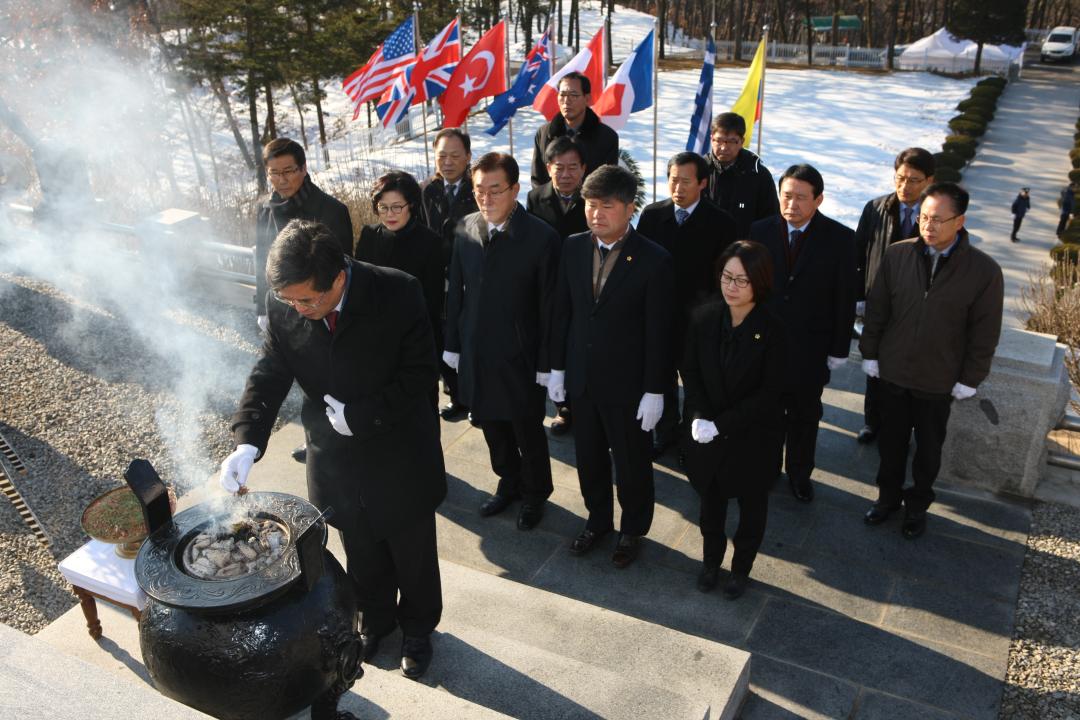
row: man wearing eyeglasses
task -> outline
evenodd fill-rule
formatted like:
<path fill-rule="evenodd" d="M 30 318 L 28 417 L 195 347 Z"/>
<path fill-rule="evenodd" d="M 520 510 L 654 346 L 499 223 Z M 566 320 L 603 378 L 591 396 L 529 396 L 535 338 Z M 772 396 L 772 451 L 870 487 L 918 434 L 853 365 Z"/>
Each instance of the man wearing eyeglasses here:
<path fill-rule="evenodd" d="M 432 659 L 431 633 L 440 620 L 442 606 L 434 514 L 447 490 L 437 413 L 429 397 L 437 378 L 435 343 L 427 306 L 419 281 L 401 271 L 358 262 L 346 257 L 325 225 L 294 219 L 282 230 L 269 251 L 266 275 L 271 291 L 263 346 L 231 424 L 237 448 L 221 465 L 220 483 L 231 493 L 244 488 L 251 465 L 265 452 L 279 409 L 295 381 L 303 392 L 301 419 L 310 452 L 306 468 L 308 497 L 319 509 L 334 508 L 329 523 L 340 531 L 362 616 L 361 633 L 365 659 L 373 658 L 381 639 L 398 627 L 402 629 L 401 669 L 408 678 L 421 676 Z"/>
<path fill-rule="evenodd" d="M 746 128 L 745 119 L 736 113 L 728 112 L 715 116 L 711 125 L 711 151 L 706 157 L 709 167 L 706 195 L 722 209 L 732 215 L 736 224 L 736 238 L 743 239 L 749 238 L 751 225 L 758 220 L 774 216 L 779 212 L 777 193 L 771 174 L 757 155 L 744 147 Z"/>
<path fill-rule="evenodd" d="M 572 72 L 560 78 L 558 86 L 558 97 L 559 112 L 550 121 L 539 128 L 534 137 L 534 150 L 531 169 L 531 181 L 534 188 L 551 180 L 545 161 L 545 151 L 551 141 L 559 137 L 569 137 L 579 143 L 585 154 L 586 176 L 603 164 L 617 164 L 619 159 L 619 139 L 616 131 L 604 124 L 590 107 L 593 101 L 590 80 L 582 73 Z"/>
<path fill-rule="evenodd" d="M 878 439 L 880 462 L 877 478 L 878 498 L 864 516 L 865 524 L 879 525 L 903 505 L 902 535 L 910 540 L 923 534 L 926 526 L 926 511 L 936 497 L 932 488 L 937 476 L 952 402 L 973 397 L 979 384 L 987 377 L 1000 335 L 1003 305 L 1003 276 L 1000 266 L 988 255 L 971 245 L 964 225 L 969 196 L 964 189 L 954 183 L 936 183 L 925 189 L 920 198 L 919 237 L 897 242 L 886 250 L 867 301 L 865 325 L 860 344 L 865 374 L 880 379 L 879 397 L 881 424 Z M 913 487 L 903 490 L 909 442 L 913 432 L 916 446 L 912 464 Z"/>
<path fill-rule="evenodd" d="M 895 242 L 919 236 L 917 219 L 920 212 L 920 195 L 933 181 L 935 162 L 932 154 L 923 148 L 911 147 L 900 152 L 895 158 L 893 180 L 895 190 L 869 201 L 864 207 L 855 235 L 857 269 L 859 278 L 856 290 L 856 315 L 864 318 L 866 301 L 887 248 Z M 878 380 L 867 375 L 864 399 L 864 426 L 857 435 L 857 442 L 864 445 L 874 441 L 880 426 L 880 413 L 877 402 Z"/>
<path fill-rule="evenodd" d="M 481 517 L 496 515 L 521 498 L 516 527 L 529 531 L 541 521 L 547 499 L 553 491 L 549 452 L 543 421 L 546 413 L 545 388 L 549 375 L 548 354 L 549 317 L 558 256 L 559 235 L 548 224 L 525 211 L 517 201 L 519 166 L 511 155 L 494 152 L 483 155 L 472 169 L 473 187 L 480 211 L 467 217 L 456 229 L 448 294 L 444 361 L 458 372 L 459 394 L 484 434 L 493 471 L 499 479 L 496 492 L 479 507 Z"/>

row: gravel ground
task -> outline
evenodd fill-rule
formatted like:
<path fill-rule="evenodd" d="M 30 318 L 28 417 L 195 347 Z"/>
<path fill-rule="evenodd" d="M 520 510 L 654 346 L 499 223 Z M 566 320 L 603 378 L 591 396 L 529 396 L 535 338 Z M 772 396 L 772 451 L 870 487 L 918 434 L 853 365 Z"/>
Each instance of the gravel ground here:
<path fill-rule="evenodd" d="M 1042 720 L 1080 720 L 1080 508 L 1040 502 L 1035 508 L 1022 575 L 1016 612 L 1016 622 L 1000 715 L 1001 719 L 1027 718 Z"/>

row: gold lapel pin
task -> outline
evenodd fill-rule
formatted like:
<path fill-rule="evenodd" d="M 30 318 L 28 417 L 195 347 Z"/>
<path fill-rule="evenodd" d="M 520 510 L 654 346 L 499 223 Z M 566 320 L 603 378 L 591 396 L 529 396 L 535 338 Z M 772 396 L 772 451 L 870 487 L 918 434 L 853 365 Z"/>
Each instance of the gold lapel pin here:
<path fill-rule="evenodd" d="M 627 256 L 627 262 L 633 261 L 632 260 L 632 256 Z"/>
<path fill-rule="evenodd" d="M 754 335 L 754 339 L 756 340 L 760 340 L 761 338 L 761 337 L 760 333 L 755 333 Z"/>

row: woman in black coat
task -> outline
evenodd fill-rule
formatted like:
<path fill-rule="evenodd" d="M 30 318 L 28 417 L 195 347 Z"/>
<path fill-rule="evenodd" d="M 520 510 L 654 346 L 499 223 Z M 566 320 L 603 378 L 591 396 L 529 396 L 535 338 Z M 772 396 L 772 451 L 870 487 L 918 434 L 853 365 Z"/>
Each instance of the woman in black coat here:
<path fill-rule="evenodd" d="M 717 261 L 717 281 L 723 297 L 700 307 L 694 314 L 689 327 L 681 371 L 685 393 L 684 417 L 689 419 L 690 437 L 684 438 L 688 478 L 701 498 L 700 526 L 704 543 L 704 560 L 697 587 L 705 593 L 715 588 L 726 549 L 725 519 L 729 498 L 739 500 L 739 526 L 735 534 L 731 576 L 724 588 L 724 596 L 732 600 L 742 595 L 765 532 L 768 494 L 782 450 L 782 419 L 780 401 L 786 367 L 785 333 L 781 321 L 764 303 L 772 287 L 773 268 L 767 248 L 756 242 L 739 241 L 729 246 Z"/>

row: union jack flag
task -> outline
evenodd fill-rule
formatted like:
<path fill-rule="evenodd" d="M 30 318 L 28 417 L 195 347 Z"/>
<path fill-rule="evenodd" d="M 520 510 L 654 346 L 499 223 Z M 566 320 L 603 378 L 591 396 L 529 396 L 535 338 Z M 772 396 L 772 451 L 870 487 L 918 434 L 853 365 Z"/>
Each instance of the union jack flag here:
<path fill-rule="evenodd" d="M 417 93 L 411 81 L 416 67 L 416 63 L 410 63 L 401 71 L 396 74 L 391 85 L 387 88 L 379 99 L 376 109 L 383 128 L 391 128 L 404 118 Z"/>
<path fill-rule="evenodd" d="M 389 89 L 402 68 L 413 63 L 416 58 L 416 48 L 413 17 L 409 17 L 399 25 L 375 51 L 364 66 L 358 69 L 342 81 L 343 88 L 354 104 L 354 120 L 358 117 L 363 104 L 367 101 L 379 98 Z"/>
<path fill-rule="evenodd" d="M 433 99 L 446 89 L 452 72 L 461 58 L 461 45 L 457 18 L 455 18 L 425 47 L 416 61 L 410 84 L 415 88 L 416 92 L 412 100 L 413 104 Z"/>

